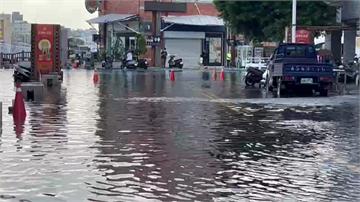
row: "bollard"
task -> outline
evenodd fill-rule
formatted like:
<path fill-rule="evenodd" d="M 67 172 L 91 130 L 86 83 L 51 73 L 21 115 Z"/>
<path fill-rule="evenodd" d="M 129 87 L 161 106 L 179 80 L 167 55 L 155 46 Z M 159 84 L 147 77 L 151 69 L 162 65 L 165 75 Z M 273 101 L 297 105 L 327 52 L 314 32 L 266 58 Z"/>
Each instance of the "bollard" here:
<path fill-rule="evenodd" d="M 171 69 L 170 75 L 170 79 L 171 81 L 175 81 L 175 73 L 173 69 Z"/>
<path fill-rule="evenodd" d="M 21 88 L 21 84 L 19 83 L 17 84 L 16 85 L 16 91 L 15 100 L 13 106 L 13 117 L 15 122 L 24 122 L 26 118 L 26 113 L 24 100 Z"/>
<path fill-rule="evenodd" d="M 225 79 L 225 75 L 224 68 L 222 68 L 220 76 L 220 78 L 223 82 Z"/>
<path fill-rule="evenodd" d="M 216 68 L 214 68 L 212 72 L 212 78 L 215 82 L 217 76 L 216 75 Z"/>
<path fill-rule="evenodd" d="M 93 80 L 94 84 L 97 84 L 99 81 L 99 74 L 97 70 L 98 69 L 94 69 Z"/>

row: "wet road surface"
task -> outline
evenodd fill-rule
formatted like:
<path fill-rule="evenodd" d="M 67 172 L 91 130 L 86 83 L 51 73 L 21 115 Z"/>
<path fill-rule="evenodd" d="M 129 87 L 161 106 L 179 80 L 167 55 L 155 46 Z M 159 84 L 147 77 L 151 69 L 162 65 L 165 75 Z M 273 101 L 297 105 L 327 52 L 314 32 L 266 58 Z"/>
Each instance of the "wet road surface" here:
<path fill-rule="evenodd" d="M 162 71 L 132 72 L 113 71 L 100 73 L 100 84 L 94 85 L 91 71 L 79 70 L 65 70 L 62 87 L 48 89 L 42 103 L 27 103 L 28 116 L 23 128 L 14 127 L 12 117 L 7 114 L 7 108 L 14 97 L 14 89 L 10 71 L 0 69 L 0 99 L 3 103 L 3 132 L 0 138 L 0 201 L 191 201 L 347 201 L 356 201 L 360 199 L 360 147 L 359 124 L 359 95 L 355 93 L 343 96 L 292 98 L 266 98 L 264 92 L 257 88 L 245 88 L 239 72 L 226 72 L 226 81 L 213 81 L 210 75 L 193 70 L 177 72 L 175 82 L 169 81 L 169 76 Z"/>

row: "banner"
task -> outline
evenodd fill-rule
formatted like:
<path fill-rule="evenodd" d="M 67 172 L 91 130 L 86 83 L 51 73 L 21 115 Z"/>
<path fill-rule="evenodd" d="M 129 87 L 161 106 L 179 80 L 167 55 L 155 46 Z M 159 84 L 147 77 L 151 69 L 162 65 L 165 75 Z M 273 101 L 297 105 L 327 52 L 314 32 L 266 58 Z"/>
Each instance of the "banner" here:
<path fill-rule="evenodd" d="M 37 68 L 37 70 L 41 72 L 43 74 L 49 73 L 52 71 L 54 64 L 54 59 L 53 61 L 54 55 L 54 26 L 52 25 L 43 25 L 39 24 L 37 25 L 36 26 L 35 47 L 35 64 Z"/>
<path fill-rule="evenodd" d="M 305 29 L 298 29 L 296 30 L 295 41 L 296 43 L 309 44 L 313 44 L 314 42 L 314 37 L 312 32 Z M 291 28 L 287 27 L 285 28 L 286 32 L 285 41 L 286 41 L 291 44 L 292 38 Z"/>
<path fill-rule="evenodd" d="M 312 36 L 312 33 L 310 31 L 304 30 L 296 30 L 296 43 L 311 44 L 315 43 L 312 41 L 314 40 Z"/>

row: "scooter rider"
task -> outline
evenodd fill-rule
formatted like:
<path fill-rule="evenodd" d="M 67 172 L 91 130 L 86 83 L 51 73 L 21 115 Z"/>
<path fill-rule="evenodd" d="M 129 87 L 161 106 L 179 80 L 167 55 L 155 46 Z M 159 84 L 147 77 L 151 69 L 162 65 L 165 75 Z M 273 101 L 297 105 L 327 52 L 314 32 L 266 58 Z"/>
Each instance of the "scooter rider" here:
<path fill-rule="evenodd" d="M 126 60 L 127 64 L 128 62 L 133 60 L 133 51 L 131 50 L 129 50 L 126 56 Z"/>

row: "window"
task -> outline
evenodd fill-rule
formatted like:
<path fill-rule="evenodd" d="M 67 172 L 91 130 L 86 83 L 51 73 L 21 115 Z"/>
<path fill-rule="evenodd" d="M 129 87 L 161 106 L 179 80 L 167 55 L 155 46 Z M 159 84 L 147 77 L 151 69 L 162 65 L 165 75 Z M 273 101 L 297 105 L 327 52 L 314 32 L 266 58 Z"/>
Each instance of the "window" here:
<path fill-rule="evenodd" d="M 292 46 L 283 46 L 279 47 L 279 48 L 276 55 L 278 57 L 316 57 L 316 53 L 314 47 L 310 46 L 298 45 L 294 45 Z"/>

